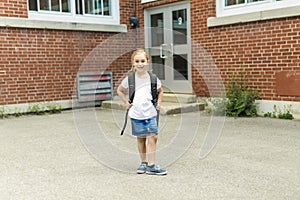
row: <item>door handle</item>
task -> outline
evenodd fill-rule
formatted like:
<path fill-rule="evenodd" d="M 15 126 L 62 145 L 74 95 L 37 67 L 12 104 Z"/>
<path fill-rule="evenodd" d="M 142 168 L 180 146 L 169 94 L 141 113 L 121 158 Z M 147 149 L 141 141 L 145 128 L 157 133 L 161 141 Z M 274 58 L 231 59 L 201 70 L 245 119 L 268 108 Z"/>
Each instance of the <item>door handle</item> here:
<path fill-rule="evenodd" d="M 167 47 L 167 44 L 161 44 L 160 47 L 160 58 L 165 59 L 167 58 L 167 55 L 164 54 L 164 47 Z"/>

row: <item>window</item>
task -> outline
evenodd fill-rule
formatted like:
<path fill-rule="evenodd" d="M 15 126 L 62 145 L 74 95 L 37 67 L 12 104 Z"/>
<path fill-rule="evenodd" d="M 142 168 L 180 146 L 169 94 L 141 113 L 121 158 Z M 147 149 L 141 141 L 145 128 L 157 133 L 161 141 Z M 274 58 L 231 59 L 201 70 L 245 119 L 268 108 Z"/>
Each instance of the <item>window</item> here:
<path fill-rule="evenodd" d="M 29 10 L 32 11 L 40 11 L 38 10 L 45 11 L 63 12 L 70 12 L 71 10 L 71 8 L 69 0 L 33 0 L 29 0 Z"/>
<path fill-rule="evenodd" d="M 76 22 L 82 22 L 102 24 L 119 24 L 119 0 L 28 0 L 29 18 L 32 19 L 53 21 Z"/>
<path fill-rule="evenodd" d="M 255 12 L 270 10 L 284 8 L 296 6 L 300 6 L 300 1 L 298 0 L 216 0 L 216 5 L 217 17 L 230 16 L 234 15 L 250 13 Z"/>
<path fill-rule="evenodd" d="M 236 5 L 245 4 L 253 3 L 255 2 L 266 1 L 268 0 L 225 0 L 225 7 Z"/>

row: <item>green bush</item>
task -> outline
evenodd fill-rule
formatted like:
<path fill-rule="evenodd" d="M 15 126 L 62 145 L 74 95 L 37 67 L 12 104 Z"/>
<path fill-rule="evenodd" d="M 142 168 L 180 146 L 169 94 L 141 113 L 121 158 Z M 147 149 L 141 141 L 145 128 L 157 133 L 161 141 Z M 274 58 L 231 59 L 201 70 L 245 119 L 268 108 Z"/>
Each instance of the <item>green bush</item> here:
<path fill-rule="evenodd" d="M 226 106 L 226 115 L 228 116 L 239 117 L 253 117 L 257 116 L 257 111 L 255 103 L 255 100 L 259 99 L 259 95 L 258 91 L 248 86 L 248 82 L 245 76 L 245 72 L 243 70 L 240 74 L 236 75 L 232 75 L 231 80 L 227 85 L 226 88 L 227 105 Z"/>

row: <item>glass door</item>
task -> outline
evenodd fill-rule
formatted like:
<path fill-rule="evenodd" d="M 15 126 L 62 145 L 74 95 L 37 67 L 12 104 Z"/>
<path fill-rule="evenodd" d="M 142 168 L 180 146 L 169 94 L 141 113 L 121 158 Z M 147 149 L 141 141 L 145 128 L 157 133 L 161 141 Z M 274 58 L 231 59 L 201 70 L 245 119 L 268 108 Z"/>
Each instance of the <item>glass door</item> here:
<path fill-rule="evenodd" d="M 170 5 L 159 8 L 153 8 L 145 11 L 145 33 L 146 49 L 148 50 L 151 60 L 150 69 L 162 80 L 165 90 L 168 91 L 178 93 L 192 93 L 191 76 L 190 51 L 189 14 L 189 6 L 188 2 L 183 4 Z"/>

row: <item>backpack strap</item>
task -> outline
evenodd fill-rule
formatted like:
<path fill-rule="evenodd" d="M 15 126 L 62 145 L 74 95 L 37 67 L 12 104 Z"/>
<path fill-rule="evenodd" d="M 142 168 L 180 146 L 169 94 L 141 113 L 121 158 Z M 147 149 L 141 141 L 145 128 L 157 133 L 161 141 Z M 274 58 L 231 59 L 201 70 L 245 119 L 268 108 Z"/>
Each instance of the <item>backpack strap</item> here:
<path fill-rule="evenodd" d="M 133 102 L 135 91 L 135 73 L 134 71 L 130 71 L 128 75 L 128 86 L 129 94 L 129 98 L 128 102 L 131 103 Z M 127 121 L 129 109 L 128 108 L 125 115 L 125 119 L 123 127 L 121 131 L 121 135 L 123 135 L 127 124 Z"/>
<path fill-rule="evenodd" d="M 148 72 L 150 76 L 151 84 L 151 90 L 152 98 L 152 102 L 155 107 L 157 106 L 158 97 L 157 84 L 157 76 L 154 74 L 150 72 Z"/>
<path fill-rule="evenodd" d="M 148 72 L 150 76 L 151 86 L 152 102 L 155 107 L 157 104 L 158 99 L 157 84 L 157 76 L 154 74 L 150 72 Z M 129 99 L 129 103 L 132 103 L 135 95 L 135 73 L 134 71 L 130 71 L 128 75 L 128 79 Z"/>
<path fill-rule="evenodd" d="M 132 71 L 130 73 L 129 71 L 128 77 L 128 81 L 129 97 L 129 103 L 132 103 L 134 98 L 135 92 L 135 73 L 136 72 Z"/>
<path fill-rule="evenodd" d="M 150 72 L 148 72 L 150 76 L 151 84 L 151 90 L 152 98 L 152 102 L 155 108 L 156 108 L 156 107 L 158 103 L 158 98 L 157 83 L 157 78 L 156 74 L 154 74 Z M 158 110 L 157 109 L 157 114 L 156 118 L 157 122 L 157 127 L 159 123 L 159 115 L 160 111 Z"/>

